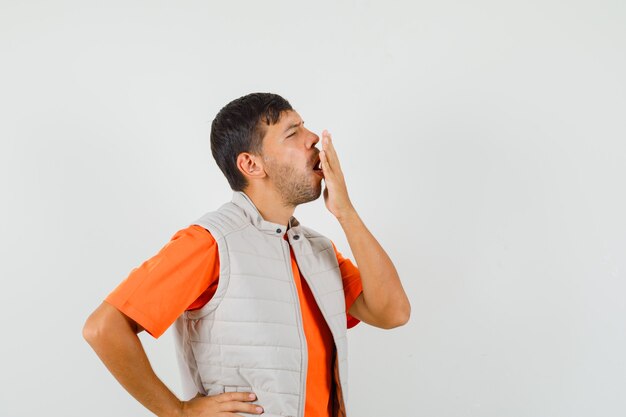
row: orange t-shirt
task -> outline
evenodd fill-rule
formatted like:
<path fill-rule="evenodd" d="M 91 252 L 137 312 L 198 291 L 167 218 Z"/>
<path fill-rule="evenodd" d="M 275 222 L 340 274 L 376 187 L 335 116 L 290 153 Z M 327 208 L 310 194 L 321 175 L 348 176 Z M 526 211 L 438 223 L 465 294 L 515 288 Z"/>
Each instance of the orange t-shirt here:
<path fill-rule="evenodd" d="M 216 292 L 220 272 L 218 248 L 215 240 L 207 230 L 198 225 L 192 225 L 177 232 L 157 254 L 132 270 L 129 275 L 105 300 L 135 321 L 154 337 L 159 337 L 184 311 L 202 308 Z M 332 361 L 334 346 L 331 333 L 306 282 L 302 278 L 292 249 L 291 260 L 293 273 L 298 292 L 309 357 L 307 373 L 305 413 L 307 417 L 329 417 L 332 380 Z M 342 256 L 333 245 L 342 276 L 347 311 L 363 290 L 359 271 L 349 259 Z M 347 313 L 348 328 L 354 327 L 359 321 Z"/>

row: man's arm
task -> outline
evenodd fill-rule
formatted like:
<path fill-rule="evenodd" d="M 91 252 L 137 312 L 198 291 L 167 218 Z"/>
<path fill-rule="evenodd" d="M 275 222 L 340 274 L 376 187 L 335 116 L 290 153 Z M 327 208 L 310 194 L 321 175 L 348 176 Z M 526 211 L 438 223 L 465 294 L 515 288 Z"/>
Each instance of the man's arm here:
<path fill-rule="evenodd" d="M 388 329 L 406 324 L 410 316 L 410 304 L 394 265 L 384 250 L 359 217 L 355 210 L 338 219 L 345 233 L 361 275 L 363 291 L 350 308 L 349 313 L 354 317 L 373 326 Z"/>
<path fill-rule="evenodd" d="M 259 414 L 263 411 L 259 406 L 247 403 L 257 398 L 251 393 L 227 393 L 209 397 L 197 397 L 189 401 L 180 401 L 154 373 L 137 334 L 144 329 L 109 303 L 103 302 L 88 318 L 83 329 L 83 336 L 118 382 L 136 399 L 157 416 L 172 417 L 229 415 L 219 413 L 236 412 Z"/>
<path fill-rule="evenodd" d="M 325 184 L 324 197 L 327 208 L 337 218 L 345 233 L 361 275 L 363 292 L 357 299 L 350 308 L 349 313 L 356 318 L 374 326 L 384 328 L 392 328 L 405 324 L 410 316 L 410 303 L 402 285 L 395 267 L 384 250 L 359 217 L 349 198 L 345 181 L 332 141 L 328 132 L 324 131 L 322 135 L 322 145 L 323 149 L 320 153 Z"/>

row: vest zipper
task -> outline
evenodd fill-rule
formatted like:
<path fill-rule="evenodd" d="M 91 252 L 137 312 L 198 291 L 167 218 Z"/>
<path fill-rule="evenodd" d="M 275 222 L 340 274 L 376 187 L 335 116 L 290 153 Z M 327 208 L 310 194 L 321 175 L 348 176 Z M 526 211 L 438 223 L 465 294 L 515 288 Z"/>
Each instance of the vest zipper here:
<path fill-rule="evenodd" d="M 304 412 L 306 397 L 306 383 L 308 367 L 308 346 L 304 332 L 301 311 L 301 307 L 297 287 L 295 283 L 295 277 L 293 273 L 291 256 L 290 251 L 290 244 L 282 238 L 283 252 L 286 259 L 286 264 L 291 281 L 292 293 L 294 297 L 296 308 L 296 315 L 298 322 L 298 327 L 300 339 L 302 346 L 301 375 L 300 388 L 302 393 L 298 409 L 298 417 L 304 417 Z"/>

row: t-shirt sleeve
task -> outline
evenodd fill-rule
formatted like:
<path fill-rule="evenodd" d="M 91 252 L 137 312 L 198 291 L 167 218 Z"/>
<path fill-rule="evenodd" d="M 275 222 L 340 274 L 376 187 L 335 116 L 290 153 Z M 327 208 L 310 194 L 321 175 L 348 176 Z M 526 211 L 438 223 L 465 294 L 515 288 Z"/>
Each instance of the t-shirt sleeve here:
<path fill-rule="evenodd" d="M 192 225 L 175 233 L 169 242 L 154 256 L 132 270 L 126 279 L 122 282 L 107 296 L 105 300 L 142 326 L 149 333 L 157 339 L 185 310 L 201 307 L 214 294 L 219 276 L 219 257 L 217 244 L 211 234 L 200 225 Z"/>
<path fill-rule="evenodd" d="M 360 273 L 358 269 L 349 258 L 345 258 L 337 249 L 334 243 L 332 243 L 339 266 L 343 282 L 346 308 L 347 312 L 362 292 L 362 285 Z M 347 313 L 347 327 L 351 328 L 357 325 L 361 321 Z"/>

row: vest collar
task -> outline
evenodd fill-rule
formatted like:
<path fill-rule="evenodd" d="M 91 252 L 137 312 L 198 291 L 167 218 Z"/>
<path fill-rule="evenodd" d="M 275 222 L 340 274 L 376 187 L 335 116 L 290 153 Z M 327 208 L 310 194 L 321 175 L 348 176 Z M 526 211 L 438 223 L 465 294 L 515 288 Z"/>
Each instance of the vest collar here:
<path fill-rule="evenodd" d="M 263 218 L 251 199 L 243 191 L 234 191 L 233 195 L 232 202 L 243 210 L 246 216 L 257 229 L 267 234 L 283 238 L 286 232 L 290 236 L 297 232 L 297 226 L 299 226 L 299 221 L 292 215 L 288 225 L 279 224 L 267 221 Z"/>

